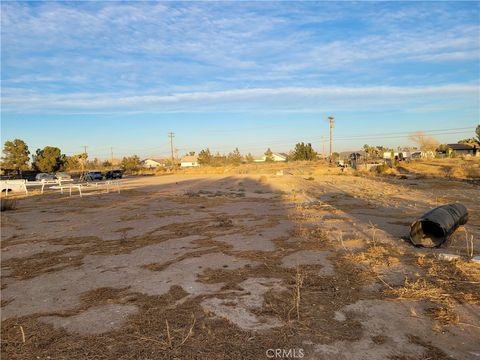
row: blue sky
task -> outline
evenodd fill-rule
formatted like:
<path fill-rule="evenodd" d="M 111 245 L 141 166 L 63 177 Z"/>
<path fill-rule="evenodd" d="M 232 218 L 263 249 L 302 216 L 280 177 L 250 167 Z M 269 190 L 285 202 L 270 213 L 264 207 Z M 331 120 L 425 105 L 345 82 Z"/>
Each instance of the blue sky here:
<path fill-rule="evenodd" d="M 268 146 L 277 151 L 288 151 L 299 141 L 310 141 L 319 150 L 322 136 L 328 133 L 327 115 L 336 116 L 335 149 L 340 151 L 359 148 L 365 143 L 390 146 L 409 145 L 408 132 L 424 130 L 442 142 L 452 142 L 472 136 L 480 118 L 480 2 L 114 2 L 5 2 L 1 4 L 2 39 L 1 80 L 2 104 L 1 141 L 19 137 L 26 140 L 32 150 L 48 145 L 58 146 L 67 154 L 79 153 L 86 144 L 91 157 L 108 158 L 111 146 L 115 155 L 165 156 L 169 150 L 167 132 L 176 132 L 175 145 L 181 154 L 206 147 L 226 153 L 238 145 L 242 152 L 263 153 Z"/>

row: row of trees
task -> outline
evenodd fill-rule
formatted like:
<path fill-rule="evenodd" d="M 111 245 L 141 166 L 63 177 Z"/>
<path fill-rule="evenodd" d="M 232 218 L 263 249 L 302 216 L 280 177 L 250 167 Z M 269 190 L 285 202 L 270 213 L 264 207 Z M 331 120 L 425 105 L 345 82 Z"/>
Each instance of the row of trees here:
<path fill-rule="evenodd" d="M 2 169 L 16 172 L 32 170 L 40 172 L 52 173 L 62 171 L 84 171 L 87 169 L 105 169 L 114 166 L 110 161 L 101 161 L 96 158 L 89 161 L 87 152 L 69 156 L 62 154 L 61 149 L 57 147 L 47 146 L 42 149 L 37 149 L 35 153 L 31 154 L 27 144 L 22 139 L 16 139 L 12 141 L 6 141 L 4 145 L 1 165 Z M 132 156 L 123 158 L 119 165 L 123 170 L 133 172 L 139 170 L 141 166 L 141 162 L 138 156 L 134 155 Z M 30 162 L 30 154 L 32 161 Z"/>
<path fill-rule="evenodd" d="M 30 151 L 26 143 L 19 138 L 12 141 L 5 141 L 1 165 L 2 169 L 16 171 L 34 170 L 42 172 L 53 172 L 69 170 L 78 170 L 108 168 L 112 166 L 112 162 L 106 161 L 102 162 L 98 159 L 88 160 L 88 153 L 82 153 L 70 156 L 64 155 L 58 147 L 47 146 L 42 149 L 37 149 L 30 162 Z M 229 165 L 237 165 L 254 162 L 253 154 L 242 155 L 238 148 L 226 155 L 218 153 L 212 154 L 208 148 L 199 152 L 198 161 L 200 165 L 220 166 Z M 428 151 L 441 151 L 446 145 L 440 145 L 437 140 L 420 132 L 410 134 L 410 140 L 415 143 L 417 147 L 398 148 L 399 151 L 413 151 L 417 150 Z M 294 150 L 288 156 L 288 160 L 295 161 L 312 161 L 318 159 L 318 154 L 313 148 L 311 143 L 296 143 Z M 120 163 L 122 170 L 134 172 L 141 168 L 141 162 L 137 154 L 129 157 L 124 157 Z M 394 151 L 382 146 L 372 146 L 365 144 L 363 150 L 371 157 L 382 157 L 384 152 Z M 462 140 L 458 143 L 464 143 L 480 147 L 480 124 L 475 129 L 476 137 Z M 270 148 L 264 153 L 266 162 L 274 162 L 274 155 Z M 193 151 L 190 155 L 194 155 Z"/>
<path fill-rule="evenodd" d="M 201 150 L 198 156 L 198 163 L 201 165 L 217 166 L 232 165 L 239 165 L 244 162 L 253 162 L 254 160 L 253 156 L 250 154 L 243 156 L 240 152 L 238 148 L 231 152 L 226 155 L 218 152 L 213 155 L 208 147 L 207 149 Z"/>
<path fill-rule="evenodd" d="M 48 146 L 42 149 L 37 149 L 35 153 L 32 156 L 32 162 L 30 167 L 30 151 L 27 144 L 22 139 L 16 139 L 12 141 L 6 141 L 4 145 L 2 161 L 2 168 L 7 170 L 24 171 L 32 169 L 43 172 L 53 172 L 62 170 L 67 162 L 67 158 L 63 153 L 62 155 L 60 148 Z"/>
<path fill-rule="evenodd" d="M 213 154 L 208 147 L 207 149 L 201 150 L 198 156 L 198 162 L 200 165 L 217 166 L 233 165 L 236 166 L 245 163 L 254 163 L 254 158 L 252 154 L 242 155 L 238 148 L 227 154 L 221 154 L 218 152 Z M 307 144 L 303 143 L 297 143 L 294 150 L 288 155 L 287 160 L 294 161 L 310 161 L 317 160 L 318 156 L 317 152 L 315 151 L 310 143 Z M 274 154 L 269 147 L 264 154 L 265 156 L 265 162 L 274 162 Z M 194 153 L 190 153 L 189 155 L 194 155 Z"/>

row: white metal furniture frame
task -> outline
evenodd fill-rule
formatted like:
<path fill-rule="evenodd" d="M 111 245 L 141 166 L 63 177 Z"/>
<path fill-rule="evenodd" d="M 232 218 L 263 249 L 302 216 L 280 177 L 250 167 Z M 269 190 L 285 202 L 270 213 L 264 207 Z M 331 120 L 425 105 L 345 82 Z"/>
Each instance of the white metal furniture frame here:
<path fill-rule="evenodd" d="M 73 179 L 67 179 L 61 180 L 63 179 L 58 179 L 56 180 L 44 180 L 32 182 L 26 182 L 26 187 L 33 187 L 40 186 L 41 188 L 41 194 L 45 193 L 44 192 L 45 186 L 55 185 L 62 186 L 63 183 L 68 182 L 73 182 Z M 54 187 L 49 187 L 52 188 Z"/>
<path fill-rule="evenodd" d="M 109 193 L 111 188 L 116 188 L 117 193 L 120 193 L 120 181 L 107 181 L 100 183 L 66 184 L 62 184 L 50 187 L 51 189 L 60 190 L 62 195 L 64 194 L 64 190 L 68 189 L 70 198 L 72 195 L 72 189 L 76 189 L 79 193 L 80 197 L 83 197 L 83 191 L 91 189 L 106 188 L 106 193 Z"/>

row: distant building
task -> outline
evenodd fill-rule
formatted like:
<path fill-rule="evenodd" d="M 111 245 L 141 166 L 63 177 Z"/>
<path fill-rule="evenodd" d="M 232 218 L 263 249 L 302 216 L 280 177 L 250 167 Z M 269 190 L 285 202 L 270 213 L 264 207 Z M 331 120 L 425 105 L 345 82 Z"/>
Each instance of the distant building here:
<path fill-rule="evenodd" d="M 362 150 L 358 150 L 356 151 L 345 151 L 338 153 L 338 159 L 345 160 L 349 161 L 350 160 L 356 156 L 357 158 L 357 160 L 361 157 L 365 158 L 366 157 L 366 153 Z"/>
<path fill-rule="evenodd" d="M 286 162 L 288 157 L 288 154 L 284 153 L 272 153 L 272 157 L 274 162 Z M 263 155 L 262 157 L 256 157 L 254 158 L 254 162 L 266 162 L 267 155 Z"/>
<path fill-rule="evenodd" d="M 166 167 L 165 162 L 163 159 L 159 159 L 147 158 L 149 159 L 145 159 L 141 162 L 143 166 L 147 168 L 154 169 L 161 167 Z"/>
<path fill-rule="evenodd" d="M 454 153 L 459 156 L 464 156 L 468 155 L 473 156 L 477 156 L 478 153 L 479 155 L 478 147 L 474 145 L 466 144 L 447 144 L 448 150 L 448 155 L 451 155 L 452 152 L 456 152 Z"/>
<path fill-rule="evenodd" d="M 401 160 L 408 159 L 413 157 L 413 153 L 408 152 L 404 151 L 399 151 L 401 152 L 384 152 L 383 157 L 385 159 L 392 159 Z M 420 158 L 423 157 L 422 152 L 415 152 L 418 153 Z"/>
<path fill-rule="evenodd" d="M 180 162 L 181 167 L 185 168 L 186 167 L 198 167 L 199 165 L 198 160 L 198 156 L 184 156 L 181 160 L 181 164 Z"/>

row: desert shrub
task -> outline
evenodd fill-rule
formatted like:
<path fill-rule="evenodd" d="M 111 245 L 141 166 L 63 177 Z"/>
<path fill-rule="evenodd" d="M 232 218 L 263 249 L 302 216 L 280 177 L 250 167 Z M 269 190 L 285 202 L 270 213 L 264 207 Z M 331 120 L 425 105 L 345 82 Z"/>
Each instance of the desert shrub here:
<path fill-rule="evenodd" d="M 379 165 L 376 167 L 375 168 L 376 173 L 381 174 L 386 173 L 390 168 L 386 163 L 382 163 L 384 164 Z"/>
<path fill-rule="evenodd" d="M 16 210 L 16 200 L 14 199 L 6 199 L 2 198 L 1 200 L 0 211 Z"/>

